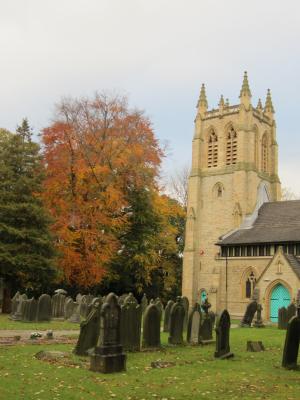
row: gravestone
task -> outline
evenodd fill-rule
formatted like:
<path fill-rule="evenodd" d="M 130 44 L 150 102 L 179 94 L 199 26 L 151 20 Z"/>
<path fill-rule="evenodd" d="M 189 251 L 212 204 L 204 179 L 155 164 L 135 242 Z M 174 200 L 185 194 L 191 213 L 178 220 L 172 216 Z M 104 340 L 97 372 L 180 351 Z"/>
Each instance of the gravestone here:
<path fill-rule="evenodd" d="M 171 309 L 174 304 L 174 302 L 173 300 L 169 300 L 166 306 L 164 313 L 164 317 L 163 332 L 169 332 L 170 315 Z"/>
<path fill-rule="evenodd" d="M 265 350 L 263 343 L 260 341 L 247 341 L 247 346 L 246 350 L 250 352 L 260 352 Z"/>
<path fill-rule="evenodd" d="M 45 321 L 50 321 L 52 316 L 52 312 L 51 297 L 47 294 L 43 294 L 39 297 L 38 301 L 37 310 L 37 315 L 36 319 L 38 322 Z"/>
<path fill-rule="evenodd" d="M 142 298 L 141 301 L 142 314 L 144 314 L 145 311 L 148 305 L 148 302 L 146 294 L 144 293 Z"/>
<path fill-rule="evenodd" d="M 19 296 L 19 301 L 17 306 L 17 310 L 16 311 L 10 318 L 14 320 L 22 321 L 24 317 L 25 305 L 25 303 L 28 299 L 26 294 L 23 294 Z"/>
<path fill-rule="evenodd" d="M 189 309 L 189 301 L 187 297 L 183 296 L 182 299 L 182 303 L 185 311 L 184 326 L 184 330 L 188 329 L 187 328 L 188 317 Z"/>
<path fill-rule="evenodd" d="M 202 308 L 204 312 L 202 316 L 200 327 L 199 336 L 199 343 L 203 345 L 214 343 L 213 336 L 212 338 L 213 325 L 211 316 L 209 312 L 209 307 L 210 309 L 211 305 L 209 302 L 207 296 L 203 302 L 202 301 L 201 308 Z"/>
<path fill-rule="evenodd" d="M 159 309 L 160 315 L 160 320 L 162 320 L 164 309 L 163 305 L 159 297 L 155 299 L 154 303 L 157 307 Z"/>
<path fill-rule="evenodd" d="M 129 293 L 121 307 L 121 343 L 125 351 L 140 351 L 141 331 L 141 322 L 142 312 L 141 305 L 139 305 L 137 301 L 131 293 Z"/>
<path fill-rule="evenodd" d="M 80 314 L 80 304 L 76 302 L 74 304 L 73 312 L 71 316 L 68 321 L 74 323 L 80 323 L 81 319 Z"/>
<path fill-rule="evenodd" d="M 55 290 L 54 293 L 56 294 L 60 294 L 67 295 L 67 291 L 65 289 L 59 288 Z"/>
<path fill-rule="evenodd" d="M 230 358 L 234 356 L 230 351 L 229 337 L 230 335 L 230 316 L 227 310 L 225 309 L 220 315 L 217 319 L 216 326 L 216 350 L 214 355 L 216 358 L 225 359 Z"/>
<path fill-rule="evenodd" d="M 209 313 L 208 313 L 211 319 L 212 325 L 213 329 L 214 328 L 216 317 L 215 313 L 213 311 L 209 311 Z"/>
<path fill-rule="evenodd" d="M 284 348 L 283 353 L 282 366 L 288 369 L 297 369 L 297 363 L 299 347 L 300 333 L 300 318 L 297 316 L 293 316 L 289 321 L 287 325 L 287 329 Z"/>
<path fill-rule="evenodd" d="M 160 312 L 156 305 L 150 302 L 145 311 L 143 322 L 143 333 L 142 346 L 145 348 L 156 348 L 160 347 Z"/>
<path fill-rule="evenodd" d="M 287 329 L 288 318 L 287 309 L 284 307 L 278 309 L 278 329 Z"/>
<path fill-rule="evenodd" d="M 94 348 L 97 344 L 98 339 L 100 330 L 100 317 L 101 303 L 101 299 L 93 300 L 93 307 L 90 313 L 85 321 L 81 322 L 80 327 L 80 332 L 79 337 L 77 343 L 73 352 L 78 355 L 88 355 L 88 350 Z"/>
<path fill-rule="evenodd" d="M 114 293 L 110 293 L 107 297 L 105 302 L 102 306 L 100 312 L 100 333 L 97 345 L 90 353 L 90 369 L 93 371 L 106 373 L 119 372 L 126 369 L 126 356 L 122 348 L 120 336 L 121 309 L 117 297 Z"/>
<path fill-rule="evenodd" d="M 292 317 L 296 315 L 297 310 L 296 306 L 292 301 L 287 308 L 287 320 L 289 321 Z"/>
<path fill-rule="evenodd" d="M 251 324 L 255 314 L 256 313 L 258 304 L 256 300 L 253 300 L 248 304 L 244 315 L 242 320 L 240 324 L 241 327 L 251 327 Z"/>
<path fill-rule="evenodd" d="M 257 307 L 256 318 L 254 322 L 253 326 L 257 328 L 263 328 L 266 326 L 263 324 L 262 315 L 261 317 L 262 308 L 261 304 L 258 304 Z"/>
<path fill-rule="evenodd" d="M 76 297 L 75 301 L 79 304 L 81 302 L 82 296 L 80 293 L 76 295 Z"/>
<path fill-rule="evenodd" d="M 11 300 L 11 314 L 10 314 L 11 316 L 15 314 L 16 313 L 19 301 L 20 293 L 18 290 Z"/>
<path fill-rule="evenodd" d="M 33 298 L 30 299 L 25 301 L 24 310 L 23 321 L 29 322 L 36 321 L 37 310 L 38 302 Z"/>
<path fill-rule="evenodd" d="M 187 329 L 187 342 L 191 344 L 199 344 L 200 338 L 200 333 L 201 315 L 201 311 L 199 303 L 195 303 L 194 306 L 189 315 Z"/>
<path fill-rule="evenodd" d="M 72 315 L 74 310 L 75 304 L 75 303 L 72 298 L 70 298 L 70 297 L 66 299 L 64 307 L 64 319 L 68 320 Z"/>
<path fill-rule="evenodd" d="M 88 299 L 87 295 L 83 295 L 79 304 L 80 305 L 79 309 L 80 315 L 83 319 L 86 319 L 88 314 Z"/>
<path fill-rule="evenodd" d="M 124 304 L 126 297 L 127 299 L 128 293 L 125 293 L 123 294 L 122 295 L 118 297 L 118 304 L 121 306 Z"/>
<path fill-rule="evenodd" d="M 183 300 L 181 297 L 177 297 L 176 303 L 172 306 L 170 314 L 170 328 L 168 342 L 170 344 L 178 345 L 179 344 L 183 344 L 183 332 L 185 316 L 185 309 L 183 304 Z"/>
<path fill-rule="evenodd" d="M 57 289 L 52 297 L 52 317 L 55 318 L 63 318 L 64 316 L 64 308 L 66 296 L 63 292 L 66 292 L 62 289 Z"/>

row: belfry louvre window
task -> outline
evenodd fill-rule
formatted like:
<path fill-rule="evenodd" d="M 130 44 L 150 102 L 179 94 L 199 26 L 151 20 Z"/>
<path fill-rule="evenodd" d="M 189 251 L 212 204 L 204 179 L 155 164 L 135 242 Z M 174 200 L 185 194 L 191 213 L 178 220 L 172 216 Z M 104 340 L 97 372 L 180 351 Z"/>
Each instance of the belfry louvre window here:
<path fill-rule="evenodd" d="M 264 172 L 268 172 L 268 145 L 267 138 L 266 134 L 265 134 L 262 139 L 262 171 Z"/>
<path fill-rule="evenodd" d="M 208 139 L 208 168 L 215 167 L 217 167 L 218 161 L 218 138 L 214 131 L 211 131 L 211 132 Z"/>
<path fill-rule="evenodd" d="M 237 134 L 233 127 L 230 127 L 227 133 L 226 150 L 226 165 L 236 164 L 237 160 Z"/>

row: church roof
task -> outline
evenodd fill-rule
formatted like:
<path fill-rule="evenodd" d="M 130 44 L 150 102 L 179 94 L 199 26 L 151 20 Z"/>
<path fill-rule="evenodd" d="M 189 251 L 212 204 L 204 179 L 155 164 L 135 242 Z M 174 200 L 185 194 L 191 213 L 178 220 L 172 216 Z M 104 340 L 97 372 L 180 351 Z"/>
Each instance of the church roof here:
<path fill-rule="evenodd" d="M 299 259 L 295 256 L 291 254 L 285 254 L 285 256 L 289 263 L 292 268 L 300 280 L 300 263 Z"/>
<path fill-rule="evenodd" d="M 262 205 L 258 211 L 258 215 L 252 227 L 244 229 L 238 229 L 230 234 L 222 236 L 217 244 L 222 245 L 249 244 L 296 242 L 300 242 L 300 200 L 267 202 Z"/>

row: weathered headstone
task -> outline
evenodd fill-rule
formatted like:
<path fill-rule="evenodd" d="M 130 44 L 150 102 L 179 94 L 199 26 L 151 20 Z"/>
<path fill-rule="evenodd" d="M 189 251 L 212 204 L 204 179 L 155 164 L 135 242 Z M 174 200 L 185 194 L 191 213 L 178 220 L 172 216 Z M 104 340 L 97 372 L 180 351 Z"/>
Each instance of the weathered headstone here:
<path fill-rule="evenodd" d="M 100 312 L 100 333 L 97 345 L 90 353 L 90 369 L 93 371 L 106 373 L 119 372 L 125 370 L 126 366 L 126 356 L 122 348 L 120 336 L 121 309 L 116 294 L 110 293 L 107 297 L 105 302 L 102 306 Z"/>
<path fill-rule="evenodd" d="M 208 313 L 211 319 L 212 327 L 214 328 L 216 318 L 216 314 L 212 311 L 208 311 L 210 312 Z"/>
<path fill-rule="evenodd" d="M 253 326 L 257 328 L 263 328 L 266 326 L 263 323 L 261 312 L 262 312 L 262 308 L 261 304 L 258 304 L 257 307 L 256 318 L 254 322 Z"/>
<path fill-rule="evenodd" d="M 142 312 L 141 305 L 139 305 L 137 301 L 131 293 L 129 293 L 121 307 L 121 343 L 125 351 L 140 351 L 141 331 L 141 322 Z"/>
<path fill-rule="evenodd" d="M 260 352 L 265 350 L 263 343 L 260 341 L 247 341 L 247 346 L 246 350 L 250 352 Z"/>
<path fill-rule="evenodd" d="M 80 323 L 81 319 L 80 312 L 80 303 L 79 305 L 76 301 L 74 304 L 73 312 L 71 316 L 68 321 L 74 323 Z"/>
<path fill-rule="evenodd" d="M 255 314 L 256 313 L 258 304 L 256 300 L 253 300 L 248 304 L 244 315 L 242 320 L 240 324 L 241 327 L 251 327 L 251 324 Z"/>
<path fill-rule="evenodd" d="M 40 322 L 43 321 L 50 321 L 52 316 L 52 312 L 51 297 L 47 294 L 43 294 L 39 297 L 38 301 L 37 310 L 37 315 L 36 320 Z"/>
<path fill-rule="evenodd" d="M 174 302 L 173 300 L 169 300 L 166 306 L 164 313 L 164 317 L 163 332 L 169 332 L 170 315 L 171 309 L 174 304 Z"/>
<path fill-rule="evenodd" d="M 19 296 L 19 299 L 16 312 L 12 315 L 11 316 L 10 318 L 14 320 L 22 321 L 24 317 L 25 307 L 25 303 L 28 299 L 26 294 L 23 294 Z"/>
<path fill-rule="evenodd" d="M 128 295 L 128 293 L 126 293 L 122 294 L 122 295 L 118 297 L 118 304 L 121 306 L 124 304 L 125 300 Z"/>
<path fill-rule="evenodd" d="M 100 330 L 100 320 L 101 300 L 100 299 L 93 301 L 93 307 L 90 313 L 85 321 L 81 322 L 80 327 L 80 332 L 78 340 L 74 350 L 74 353 L 78 355 L 88 355 L 88 350 L 95 347 L 97 344 L 98 339 Z"/>
<path fill-rule="evenodd" d="M 220 315 L 217 319 L 216 326 L 216 349 L 215 354 L 214 354 L 216 358 L 224 359 L 229 358 L 235 356 L 230 351 L 229 337 L 230 335 L 230 327 L 231 323 L 230 320 L 230 316 L 227 310 L 225 309 Z"/>
<path fill-rule="evenodd" d="M 80 316 L 84 319 L 86 319 L 88 314 L 88 299 L 87 295 L 83 295 L 81 298 L 79 310 L 80 310 Z"/>
<path fill-rule="evenodd" d="M 34 321 L 36 320 L 38 301 L 33 298 L 30 299 L 25 301 L 24 310 L 23 321 L 30 322 Z"/>
<path fill-rule="evenodd" d="M 195 304 L 189 315 L 188 321 L 187 332 L 187 342 L 191 344 L 199 344 L 200 336 L 201 313 L 201 312 L 199 303 L 195 303 Z"/>
<path fill-rule="evenodd" d="M 64 317 L 67 321 L 72 315 L 74 310 L 75 304 L 75 303 L 72 298 L 67 298 L 65 302 L 64 309 Z"/>
<path fill-rule="evenodd" d="M 288 318 L 287 309 L 284 307 L 282 307 L 278 309 L 278 329 L 287 329 Z"/>
<path fill-rule="evenodd" d="M 11 314 L 10 314 L 11 316 L 15 314 L 17 310 L 17 308 L 19 301 L 20 293 L 18 290 L 11 300 Z"/>
<path fill-rule="evenodd" d="M 67 291 L 65 289 L 59 288 L 55 290 L 54 293 L 56 294 L 60 294 L 67 295 Z"/>
<path fill-rule="evenodd" d="M 145 311 L 148 305 L 148 302 L 146 294 L 144 293 L 142 298 L 141 301 L 142 314 L 144 314 Z"/>
<path fill-rule="evenodd" d="M 65 290 L 61 289 L 58 289 L 54 292 L 56 292 L 52 297 L 52 317 L 55 318 L 63 318 L 64 316 L 64 306 L 66 297 L 64 293 L 62 292 Z"/>
<path fill-rule="evenodd" d="M 297 314 L 294 316 L 292 316 L 288 323 L 283 353 L 282 366 L 288 369 L 298 369 L 297 361 L 298 357 L 299 346 L 300 338 L 300 290 L 298 290 L 297 297 L 297 308 L 296 306 Z"/>
<path fill-rule="evenodd" d="M 143 322 L 143 333 L 142 346 L 145 348 L 155 348 L 160 347 L 160 312 L 156 305 L 150 302 L 145 311 Z"/>
<path fill-rule="evenodd" d="M 154 304 L 156 305 L 160 312 L 160 319 L 162 320 L 164 309 L 163 305 L 159 297 L 155 299 Z"/>
<path fill-rule="evenodd" d="M 183 296 L 182 299 L 182 303 L 185 311 L 184 326 L 184 330 L 188 329 L 187 328 L 188 317 L 189 309 L 189 301 L 187 297 Z"/>
<path fill-rule="evenodd" d="M 169 344 L 173 344 L 175 345 L 184 343 L 183 342 L 183 332 L 185 316 L 185 311 L 182 298 L 178 296 L 175 304 L 173 304 L 170 314 L 170 328 L 168 342 Z"/>
<path fill-rule="evenodd" d="M 292 317 L 296 315 L 297 309 L 295 303 L 291 302 L 287 308 L 287 320 L 289 321 Z"/>

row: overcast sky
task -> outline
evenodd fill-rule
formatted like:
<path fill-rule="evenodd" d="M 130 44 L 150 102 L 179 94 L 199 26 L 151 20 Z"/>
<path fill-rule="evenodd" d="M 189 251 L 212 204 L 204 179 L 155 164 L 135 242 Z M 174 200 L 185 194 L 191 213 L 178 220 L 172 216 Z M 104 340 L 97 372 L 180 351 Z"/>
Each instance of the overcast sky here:
<path fill-rule="evenodd" d="M 27 116 L 36 133 L 50 122 L 54 105 L 63 96 L 91 95 L 97 90 L 113 90 L 129 96 L 131 106 L 144 109 L 153 122 L 155 131 L 160 140 L 169 143 L 170 153 L 164 165 L 165 173 L 190 162 L 195 108 L 202 82 L 206 83 L 209 106 L 216 107 L 221 93 L 230 100 L 231 104 L 237 103 L 244 69 L 248 71 L 253 104 L 257 104 L 258 97 L 265 98 L 267 88 L 271 89 L 276 115 L 279 150 L 279 174 L 283 185 L 300 194 L 300 52 L 300 3 L 296 0 L 253 0 L 249 1 L 235 0 L 63 0 L 0 0 L 0 126 L 13 130 L 23 117 Z"/>

